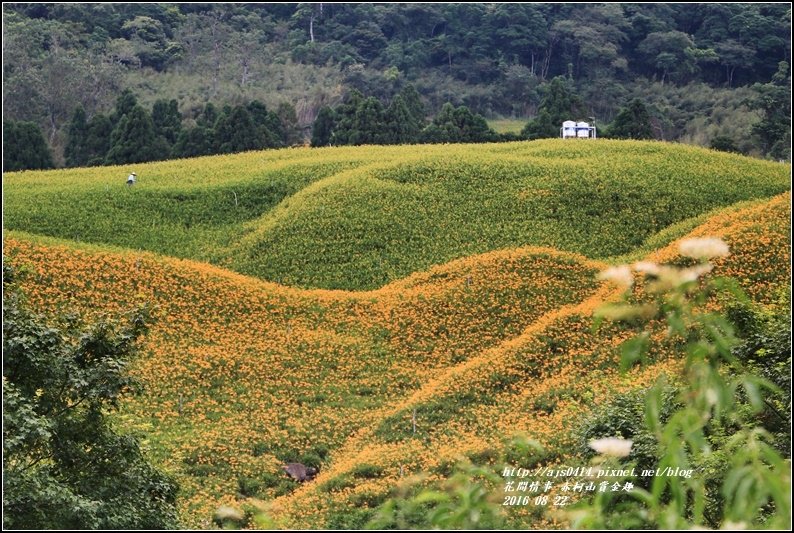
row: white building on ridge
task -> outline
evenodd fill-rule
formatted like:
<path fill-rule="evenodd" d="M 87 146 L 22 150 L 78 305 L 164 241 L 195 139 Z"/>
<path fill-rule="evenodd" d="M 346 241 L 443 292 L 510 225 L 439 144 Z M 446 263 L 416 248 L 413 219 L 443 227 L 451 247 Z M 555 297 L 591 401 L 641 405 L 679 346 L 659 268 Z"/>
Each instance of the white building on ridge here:
<path fill-rule="evenodd" d="M 561 138 L 565 139 L 570 138 L 597 138 L 596 127 L 586 122 L 577 122 L 570 120 L 564 121 L 560 130 Z"/>

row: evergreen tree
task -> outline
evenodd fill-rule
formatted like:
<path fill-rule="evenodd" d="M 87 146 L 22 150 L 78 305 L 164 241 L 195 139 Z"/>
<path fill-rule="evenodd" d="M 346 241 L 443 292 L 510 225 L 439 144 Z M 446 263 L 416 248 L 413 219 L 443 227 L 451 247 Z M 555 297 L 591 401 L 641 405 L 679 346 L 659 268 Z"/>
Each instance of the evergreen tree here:
<path fill-rule="evenodd" d="M 466 106 L 455 107 L 447 101 L 433 120 L 431 125 L 424 129 L 421 136 L 423 142 L 487 142 L 496 140 L 499 136 L 488 127 L 487 123 L 481 115 L 472 113 Z"/>
<path fill-rule="evenodd" d="M 110 118 L 113 125 L 116 126 L 123 116 L 129 113 L 138 105 L 137 98 L 130 89 L 125 89 L 117 98 L 115 108 Z"/>
<path fill-rule="evenodd" d="M 651 118 L 646 106 L 640 99 L 633 99 L 627 107 L 621 109 L 608 129 L 608 136 L 612 138 L 627 139 L 654 139 L 651 123 Z"/>
<path fill-rule="evenodd" d="M 122 116 L 111 135 L 110 142 L 110 148 L 106 157 L 106 164 L 118 164 L 143 162 L 163 159 L 168 156 L 168 147 L 163 138 L 156 135 L 154 126 L 151 116 L 140 106 L 136 105 L 132 110 Z"/>
<path fill-rule="evenodd" d="M 43 169 L 55 168 L 50 150 L 39 127 L 31 122 L 3 121 L 3 171 Z"/>
<path fill-rule="evenodd" d="M 237 106 L 221 115 L 216 124 L 215 131 L 215 143 L 218 153 L 234 153 L 262 148 L 263 142 L 260 138 L 260 134 L 246 106 Z"/>
<path fill-rule="evenodd" d="M 384 109 L 382 103 L 375 97 L 366 98 L 358 91 L 354 89 L 346 97 L 343 103 L 333 109 L 325 107 L 320 110 L 313 126 L 311 146 L 377 144 L 389 144 L 419 142 L 424 123 L 424 108 L 415 89 L 408 86 L 393 98 L 388 108 Z"/>
<path fill-rule="evenodd" d="M 200 156 L 213 154 L 214 134 L 213 130 L 199 124 L 198 126 L 181 131 L 173 149 L 173 153 L 174 157 L 183 158 Z"/>
<path fill-rule="evenodd" d="M 711 140 L 710 147 L 715 150 L 723 151 L 728 152 L 739 153 L 739 150 L 734 140 L 730 137 L 726 135 L 717 135 Z"/>
<path fill-rule="evenodd" d="M 438 114 L 434 117 L 432 123 L 424 133 L 424 142 L 458 142 L 459 138 L 459 132 L 455 120 L 455 108 L 451 103 L 447 102 L 442 107 Z"/>
<path fill-rule="evenodd" d="M 259 101 L 256 100 L 249 102 L 246 108 L 256 129 L 256 148 L 265 148 L 280 147 L 285 145 L 286 134 L 283 128 L 280 120 L 277 114 L 268 111 L 266 105 Z"/>
<path fill-rule="evenodd" d="M 561 125 L 566 120 L 576 120 L 582 117 L 585 112 L 583 104 L 578 96 L 570 85 L 570 81 L 559 75 L 551 80 L 544 89 L 545 93 L 539 107 L 538 115 L 526 125 L 522 132 L 525 137 L 531 139 L 558 137 Z"/>
<path fill-rule="evenodd" d="M 217 121 L 218 117 L 218 112 L 215 106 L 210 102 L 205 105 L 204 110 L 197 120 L 197 125 L 202 126 L 209 129 L 213 129 Z"/>
<path fill-rule="evenodd" d="M 181 130 L 173 149 L 173 153 L 175 157 L 193 157 L 213 154 L 218 153 L 218 147 L 216 144 L 217 136 L 215 131 L 215 127 L 218 122 L 219 116 L 217 109 L 213 103 L 208 102 L 196 120 L 196 127 Z"/>
<path fill-rule="evenodd" d="M 459 135 L 459 142 L 487 142 L 494 141 L 497 137 L 494 131 L 489 128 L 486 120 L 481 115 L 472 113 L 467 106 L 459 106 L 454 113 L 455 123 L 458 129 Z"/>
<path fill-rule="evenodd" d="M 95 166 L 105 164 L 107 154 L 110 148 L 110 139 L 112 134 L 113 128 L 111 121 L 106 115 L 98 114 L 93 117 L 89 122 L 85 143 L 87 155 L 87 166 Z"/>
<path fill-rule="evenodd" d="M 281 102 L 277 108 L 275 113 L 279 120 L 281 128 L 283 132 L 283 144 L 286 146 L 291 146 L 299 144 L 303 144 L 304 140 L 302 131 L 299 125 L 296 111 L 293 105 L 287 102 Z"/>
<path fill-rule="evenodd" d="M 355 131 L 356 114 L 360 105 L 364 100 L 362 93 L 354 89 L 348 94 L 343 102 L 335 110 L 336 120 L 331 140 L 331 144 L 336 145 L 345 145 L 354 144 L 352 140 L 354 129 Z"/>
<path fill-rule="evenodd" d="M 384 109 L 380 101 L 373 97 L 369 97 L 360 103 L 357 108 L 355 116 L 352 130 L 350 134 L 350 144 L 356 145 L 371 144 L 384 144 L 387 136 L 385 125 Z"/>
<path fill-rule="evenodd" d="M 454 142 L 454 139 L 451 139 L 447 130 L 441 127 L 434 121 L 423 129 L 419 137 L 419 141 L 422 143 L 438 144 L 443 143 Z"/>
<path fill-rule="evenodd" d="M 311 146 L 316 147 L 327 146 L 331 144 L 333 134 L 335 125 L 335 112 L 330 106 L 325 106 L 320 109 L 314 122 L 312 131 Z"/>
<path fill-rule="evenodd" d="M 412 115 L 402 96 L 399 93 L 391 102 L 386 112 L 386 141 L 390 144 L 404 144 L 417 142 L 420 131 L 419 125 Z"/>
<path fill-rule="evenodd" d="M 789 64 L 785 61 L 780 61 L 777 72 L 768 84 L 757 84 L 753 87 L 758 95 L 751 105 L 762 112 L 763 117 L 761 121 L 753 127 L 753 131 L 759 140 L 764 153 L 775 159 L 791 159 L 791 77 L 789 71 Z"/>
<path fill-rule="evenodd" d="M 152 119 L 156 135 L 164 137 L 169 144 L 173 146 L 176 142 L 182 127 L 182 117 L 178 109 L 178 105 L 177 100 L 173 99 L 169 101 L 163 100 L 159 100 L 154 103 L 152 110 Z"/>
<path fill-rule="evenodd" d="M 409 84 L 402 88 L 398 95 L 403 101 L 408 111 L 413 122 L 411 129 L 415 128 L 417 132 L 421 131 L 424 127 L 426 122 L 426 111 L 419 94 L 414 87 L 415 86 Z"/>
<path fill-rule="evenodd" d="M 68 130 L 68 135 L 67 142 L 64 153 L 66 166 L 71 167 L 85 166 L 88 164 L 90 157 L 87 144 L 88 133 L 88 126 L 85 111 L 82 106 L 78 106 L 75 110 Z"/>

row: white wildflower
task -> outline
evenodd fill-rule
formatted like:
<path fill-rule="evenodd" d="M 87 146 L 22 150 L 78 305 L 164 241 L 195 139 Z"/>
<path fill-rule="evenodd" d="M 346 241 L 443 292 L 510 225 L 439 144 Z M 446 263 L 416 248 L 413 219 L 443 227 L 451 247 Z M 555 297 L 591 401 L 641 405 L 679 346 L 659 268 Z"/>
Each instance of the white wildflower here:
<path fill-rule="evenodd" d="M 665 293 L 681 285 L 685 281 L 683 280 L 681 270 L 675 267 L 665 265 L 659 266 L 654 278 L 653 282 L 648 285 L 648 291 L 655 293 Z"/>
<path fill-rule="evenodd" d="M 706 392 L 706 398 L 709 403 L 709 405 L 716 405 L 719 399 L 719 397 L 717 391 L 713 388 L 709 388 Z"/>
<path fill-rule="evenodd" d="M 603 271 L 598 275 L 598 279 L 610 281 L 620 286 L 631 287 L 633 284 L 634 279 L 630 269 L 627 265 L 621 265 L 619 266 L 611 267 Z"/>
<path fill-rule="evenodd" d="M 603 455 L 618 457 L 625 457 L 630 454 L 633 441 L 624 439 L 614 438 L 605 438 L 601 439 L 595 440 L 589 442 L 589 446 L 597 452 Z"/>
<path fill-rule="evenodd" d="M 680 272 L 682 281 L 687 282 L 695 281 L 703 275 L 711 271 L 714 267 L 710 264 L 701 264 L 691 268 L 684 269 Z"/>
<path fill-rule="evenodd" d="M 680 253 L 685 256 L 697 259 L 709 259 L 715 257 L 723 257 L 729 255 L 729 247 L 725 242 L 718 238 L 694 238 L 681 241 L 679 247 Z"/>
<path fill-rule="evenodd" d="M 652 276 L 658 276 L 660 271 L 659 265 L 655 263 L 647 261 L 640 261 L 642 262 L 637 262 L 632 265 L 634 270 Z"/>
<path fill-rule="evenodd" d="M 235 521 L 242 521 L 244 517 L 242 513 L 238 510 L 229 506 L 221 506 L 216 510 L 215 514 L 215 518 L 220 521 L 224 521 L 228 520 Z"/>

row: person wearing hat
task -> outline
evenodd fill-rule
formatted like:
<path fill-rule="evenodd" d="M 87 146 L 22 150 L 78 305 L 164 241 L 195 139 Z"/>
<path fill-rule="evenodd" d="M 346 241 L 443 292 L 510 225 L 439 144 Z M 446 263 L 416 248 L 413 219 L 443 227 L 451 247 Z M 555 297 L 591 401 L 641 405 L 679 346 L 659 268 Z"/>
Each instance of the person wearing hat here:
<path fill-rule="evenodd" d="M 136 173 L 134 172 L 132 172 L 128 177 L 126 182 L 128 186 L 131 186 L 135 184 L 136 180 Z"/>

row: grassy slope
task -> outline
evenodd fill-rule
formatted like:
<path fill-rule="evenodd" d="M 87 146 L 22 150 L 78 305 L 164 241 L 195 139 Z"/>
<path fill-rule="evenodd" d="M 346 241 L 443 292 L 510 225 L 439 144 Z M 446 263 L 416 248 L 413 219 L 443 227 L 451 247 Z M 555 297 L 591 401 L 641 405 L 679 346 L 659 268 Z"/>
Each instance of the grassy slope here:
<path fill-rule="evenodd" d="M 584 448 L 571 438 L 572 423 L 614 394 L 651 384 L 659 374 L 677 372 L 676 347 L 665 340 L 664 331 L 656 330 L 651 366 L 622 375 L 617 372 L 619 356 L 616 347 L 629 334 L 614 327 L 592 333 L 592 310 L 618 292 L 606 286 L 577 305 L 564 306 L 544 316 L 521 333 L 428 380 L 425 386 L 383 412 L 379 421 L 349 440 L 334 457 L 336 461 L 311 484 L 276 502 L 276 514 L 295 527 L 359 527 L 368 514 L 366 502 L 377 503 L 387 495 L 390 488 L 399 483 L 401 469 L 408 474 L 426 470 L 440 476 L 460 454 L 481 460 L 488 457 L 488 450 L 500 447 L 511 435 L 523 433 L 539 441 L 545 447 L 545 455 L 536 459 L 542 464 L 578 466 L 586 463 L 575 452 Z M 719 261 L 714 274 L 734 277 L 756 302 L 771 304 L 790 286 L 790 194 L 786 194 L 764 203 L 714 215 L 685 237 L 720 236 L 731 246 L 732 256 Z M 677 260 L 677 246 L 675 242 L 648 255 L 647 259 L 663 263 Z M 510 509 L 517 520 L 529 520 L 534 528 L 555 525 L 547 519 L 520 517 L 531 513 L 531 508 Z M 379 474 L 363 480 L 356 474 L 364 463 Z M 419 416 L 418 432 L 413 433 L 410 420 L 415 409 Z"/>
<path fill-rule="evenodd" d="M 134 371 L 145 382 L 147 394 L 127 404 L 121 422 L 147 432 L 152 454 L 178 476 L 184 488 L 183 511 L 191 525 L 207 526 L 211 510 L 244 494 L 277 499 L 276 516 L 295 527 L 358 527 L 400 475 L 426 469 L 442 475 L 459 453 L 477 456 L 515 432 L 525 431 L 548 447 L 548 461 L 563 462 L 570 458 L 570 421 L 614 393 L 650 382 L 660 371 L 675 369 L 675 359 L 660 358 L 655 367 L 623 377 L 616 374 L 616 346 L 626 335 L 616 329 L 596 336 L 590 332 L 590 312 L 615 291 L 593 281 L 603 264 L 546 249 L 507 250 L 458 260 L 369 292 L 301 290 L 260 281 L 203 264 L 12 233 L 6 237 L 6 255 L 26 272 L 24 284 L 32 305 L 51 312 L 63 307 L 88 312 L 117 312 L 145 300 L 157 304 L 160 318 L 146 341 L 146 354 Z M 771 301 L 775 289 L 788 281 L 788 224 L 790 196 L 713 216 L 692 235 L 723 235 L 735 251 L 722 265 L 719 272 L 737 276 L 758 301 Z M 293 459 L 322 465 L 317 482 L 298 488 L 279 474 L 279 464 Z M 651 256 L 660 260 L 674 259 L 671 246 Z M 417 432 L 413 431 L 411 417 L 417 411 Z"/>
<path fill-rule="evenodd" d="M 129 167 L 106 167 L 39 172 L 9 173 L 4 176 L 5 200 L 5 227 L 84 242 L 102 243 L 153 251 L 172 256 L 208 260 L 220 248 L 240 234 L 242 224 L 263 214 L 311 182 L 360 164 L 354 155 L 307 160 L 305 151 L 282 150 L 227 156 L 216 156 L 136 165 Z M 139 174 L 138 184 L 130 189 L 124 185 L 124 177 L 133 167 Z"/>
<path fill-rule="evenodd" d="M 679 145 L 627 141 L 569 142 L 553 140 L 493 145 L 473 145 L 295 149 L 136 165 L 140 178 L 138 186 L 127 190 L 123 184 L 128 168 L 87 169 L 5 175 L 6 228 L 76 240 L 110 244 L 210 262 L 247 274 L 293 286 L 359 290 L 373 288 L 457 258 L 518 246 L 549 246 L 599 259 L 633 252 L 648 238 L 668 226 L 742 200 L 769 197 L 789 188 L 789 166 Z"/>
<path fill-rule="evenodd" d="M 235 264 L 242 270 L 277 264 L 275 279 L 309 272 L 314 285 L 335 286 L 340 266 L 334 254 L 353 253 L 343 269 L 361 286 L 417 272 L 368 292 L 293 289 L 192 261 L 167 258 L 145 252 L 82 244 L 17 232 L 7 233 L 5 254 L 25 272 L 23 283 L 33 306 L 49 313 L 62 309 L 117 313 L 145 300 L 157 304 L 159 316 L 134 371 L 146 384 L 147 395 L 127 403 L 119 423 L 146 431 L 151 454 L 181 479 L 184 515 L 189 525 L 205 526 L 217 505 L 250 495 L 277 499 L 276 516 L 295 527 L 358 527 L 403 471 L 431 470 L 441 476 L 458 453 L 479 454 L 513 432 L 524 430 L 547 445 L 550 460 L 565 461 L 570 448 L 569 421 L 618 391 L 646 383 L 676 362 L 660 358 L 656 367 L 625 377 L 616 376 L 614 347 L 626 335 L 618 331 L 592 336 L 589 312 L 614 291 L 593 281 L 603 263 L 544 248 L 507 249 L 474 255 L 425 270 L 452 257 L 530 242 L 601 251 L 598 256 L 656 250 L 688 231 L 725 235 L 736 250 L 722 270 L 738 276 L 758 301 L 770 301 L 775 288 L 788 280 L 788 195 L 702 218 L 704 212 L 734 201 L 784 190 L 787 167 L 685 147 L 638 143 L 565 144 L 553 142 L 485 146 L 317 150 L 290 150 L 138 166 L 144 186 L 128 192 L 112 178 L 125 168 L 11 175 L 7 180 L 6 219 L 8 226 L 67 236 L 77 225 L 92 234 L 92 240 Z M 317 482 L 299 488 L 280 473 L 279 464 L 292 459 L 323 466 Z M 137 201 L 119 203 L 107 214 L 101 196 L 112 192 Z M 237 192 L 240 217 L 227 217 L 223 208 L 230 192 Z M 279 185 L 279 193 L 255 201 L 240 194 Z M 682 222 L 654 236 L 660 217 Z M 332 240 L 341 223 L 361 231 Z M 306 252 L 329 240 L 335 244 L 313 257 Z M 616 194 L 625 209 L 597 211 L 614 200 Z M 552 206 L 566 215 L 547 221 Z M 187 215 L 206 222 L 185 227 Z M 515 197 L 535 208 L 518 210 Z M 110 222 L 133 229 L 116 232 Z M 417 433 L 410 419 L 417 409 Z"/>
<path fill-rule="evenodd" d="M 498 133 L 520 133 L 527 123 L 529 119 L 515 119 L 507 118 L 505 119 L 488 119 L 487 121 L 489 126 Z"/>

